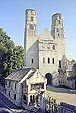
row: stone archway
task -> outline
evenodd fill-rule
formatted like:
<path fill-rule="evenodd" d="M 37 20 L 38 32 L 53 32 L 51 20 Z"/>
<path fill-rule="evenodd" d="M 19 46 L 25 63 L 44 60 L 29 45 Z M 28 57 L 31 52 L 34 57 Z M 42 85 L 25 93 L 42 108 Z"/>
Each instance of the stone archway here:
<path fill-rule="evenodd" d="M 49 73 L 48 72 L 45 76 L 46 79 L 47 77 L 47 85 L 52 85 L 52 75 Z"/>

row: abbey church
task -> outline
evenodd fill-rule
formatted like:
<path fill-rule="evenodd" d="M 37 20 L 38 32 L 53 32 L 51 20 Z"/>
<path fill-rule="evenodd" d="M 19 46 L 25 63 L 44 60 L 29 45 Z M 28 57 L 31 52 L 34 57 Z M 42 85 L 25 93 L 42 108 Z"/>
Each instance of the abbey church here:
<path fill-rule="evenodd" d="M 67 77 L 71 77 L 69 76 L 73 75 L 72 69 L 73 65 L 76 63 L 73 59 L 73 61 L 69 61 L 66 57 L 65 50 L 65 39 L 64 28 L 64 24 L 62 14 L 58 13 L 52 15 L 52 23 L 50 33 L 46 27 L 40 35 L 38 35 L 38 30 L 36 16 L 36 11 L 31 9 L 27 9 L 25 15 L 26 18 L 25 23 L 24 43 L 25 53 L 24 65 L 27 67 L 31 67 L 39 70 L 40 73 L 46 78 L 47 78 L 47 83 L 51 85 L 61 85 L 68 84 L 67 81 Z"/>
<path fill-rule="evenodd" d="M 63 63 L 63 61 L 62 60 L 65 55 L 65 44 L 64 27 L 63 18 L 61 14 L 59 13 L 54 14 L 52 17 L 52 25 L 49 26 L 51 26 L 51 30 L 50 33 L 46 27 L 40 35 L 38 35 L 38 30 L 36 16 L 36 12 L 34 10 L 28 9 L 27 8 L 25 15 L 26 15 L 25 28 L 25 36 L 24 41 L 25 55 L 26 53 L 25 57 L 24 64 L 26 67 L 31 67 L 39 70 L 40 73 L 46 78 L 47 78 L 48 85 L 49 84 L 54 84 L 54 85 L 58 84 L 58 79 L 57 79 L 59 71 L 59 70 L 64 68 Z"/>

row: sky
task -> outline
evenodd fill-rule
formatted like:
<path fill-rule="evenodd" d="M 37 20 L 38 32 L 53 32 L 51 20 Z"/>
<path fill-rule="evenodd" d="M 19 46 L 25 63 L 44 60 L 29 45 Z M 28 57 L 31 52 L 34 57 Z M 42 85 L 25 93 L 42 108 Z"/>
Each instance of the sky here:
<path fill-rule="evenodd" d="M 76 60 L 76 0 L 0 0 L 0 27 L 4 29 L 5 32 L 6 30 L 7 35 L 10 36 L 13 41 L 14 41 L 15 45 L 20 45 L 24 47 L 24 36 L 25 20 L 25 10 L 28 9 L 34 9 L 36 11 L 37 15 L 38 32 L 40 34 L 46 28 L 48 28 L 49 32 L 51 29 L 51 18 L 53 14 L 57 13 L 61 13 L 63 15 L 64 23 L 65 36 L 66 42 L 66 55 L 69 60 L 73 60 L 72 59 Z"/>

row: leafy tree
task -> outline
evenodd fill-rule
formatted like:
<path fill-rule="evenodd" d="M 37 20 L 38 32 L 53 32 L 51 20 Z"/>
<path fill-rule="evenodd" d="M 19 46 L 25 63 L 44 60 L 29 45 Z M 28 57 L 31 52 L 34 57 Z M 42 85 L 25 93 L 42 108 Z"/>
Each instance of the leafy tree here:
<path fill-rule="evenodd" d="M 13 50 L 13 68 L 16 68 L 14 69 L 21 67 L 22 67 L 23 61 L 22 63 L 23 59 L 24 53 L 23 47 L 20 46 L 16 46 Z"/>
<path fill-rule="evenodd" d="M 4 32 L 2 28 L 0 28 L 0 79 L 3 79 L 7 76 L 15 69 L 22 67 L 23 60 L 24 56 L 24 50 L 22 46 L 15 46 L 14 42 L 12 41 L 10 37 L 7 36 L 5 30 Z"/>

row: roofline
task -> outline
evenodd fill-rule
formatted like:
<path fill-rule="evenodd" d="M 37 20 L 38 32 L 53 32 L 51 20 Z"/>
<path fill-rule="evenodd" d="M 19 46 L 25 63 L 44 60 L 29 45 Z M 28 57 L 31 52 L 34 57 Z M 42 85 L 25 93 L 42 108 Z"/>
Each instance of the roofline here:
<path fill-rule="evenodd" d="M 26 13 L 28 11 L 34 11 L 35 13 L 37 12 L 33 9 L 26 9 Z"/>
<path fill-rule="evenodd" d="M 56 15 L 61 15 L 62 17 L 62 14 L 60 13 L 56 13 L 52 15 L 52 17 Z"/>
<path fill-rule="evenodd" d="M 23 77 L 19 83 L 22 83 L 26 78 L 27 80 L 27 78 L 33 71 L 34 70 L 30 70 L 26 75 L 26 76 Z"/>

